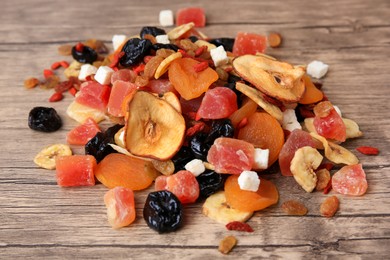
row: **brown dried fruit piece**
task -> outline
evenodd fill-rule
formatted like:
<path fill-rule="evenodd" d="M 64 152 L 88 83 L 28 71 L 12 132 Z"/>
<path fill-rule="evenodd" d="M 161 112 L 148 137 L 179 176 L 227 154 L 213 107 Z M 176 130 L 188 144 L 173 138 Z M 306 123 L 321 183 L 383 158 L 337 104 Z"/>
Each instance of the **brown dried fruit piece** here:
<path fill-rule="evenodd" d="M 319 191 L 324 190 L 327 186 L 330 180 L 330 174 L 329 170 L 325 169 L 321 169 L 315 172 L 317 176 L 317 182 L 316 187 L 315 189 Z"/>
<path fill-rule="evenodd" d="M 300 202 L 295 200 L 288 200 L 283 203 L 282 206 L 283 211 L 289 215 L 291 215 L 302 216 L 307 214 L 308 210 L 303 203 Z"/>
<path fill-rule="evenodd" d="M 185 122 L 183 116 L 167 102 L 147 92 L 141 91 L 137 91 L 129 103 L 126 117 L 125 134 L 125 140 L 126 148 L 133 154 L 137 156 L 153 158 L 160 160 L 166 160 L 171 158 L 179 149 L 183 141 L 185 133 Z"/>
<path fill-rule="evenodd" d="M 237 239 L 233 236 L 228 236 L 224 238 L 223 238 L 220 242 L 218 250 L 222 253 L 224 254 L 228 254 L 233 248 L 237 243 Z"/>
<path fill-rule="evenodd" d="M 339 201 L 337 197 L 335 196 L 331 196 L 324 200 L 320 207 L 320 212 L 322 216 L 327 217 L 329 218 L 334 216 L 337 211 L 339 207 Z"/>
<path fill-rule="evenodd" d="M 24 81 L 24 84 L 25 88 L 30 89 L 35 87 L 40 83 L 38 79 L 33 77 L 29 78 Z"/>
<path fill-rule="evenodd" d="M 271 48 L 276 48 L 280 46 L 282 42 L 282 38 L 280 34 L 278 33 L 273 32 L 269 34 L 267 38 L 269 46 L 273 47 Z"/>
<path fill-rule="evenodd" d="M 238 57 L 233 60 L 233 66 L 235 70 L 240 76 L 254 85 L 254 86 L 267 95 L 287 103 L 291 103 L 299 101 L 305 90 L 304 82 L 302 77 L 305 73 L 305 69 L 300 66 L 293 66 L 289 63 L 278 61 L 266 55 L 244 55 Z"/>

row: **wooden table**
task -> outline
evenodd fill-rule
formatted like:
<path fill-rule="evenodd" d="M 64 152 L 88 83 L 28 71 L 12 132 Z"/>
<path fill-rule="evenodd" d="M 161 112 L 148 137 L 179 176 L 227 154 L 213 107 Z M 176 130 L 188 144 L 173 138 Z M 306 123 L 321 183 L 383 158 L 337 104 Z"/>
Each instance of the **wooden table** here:
<path fill-rule="evenodd" d="M 1 125 L 0 198 L 0 259 L 28 258 L 75 259 L 93 258 L 98 259 L 134 258 L 147 259 L 205 259 L 225 257 L 217 249 L 219 241 L 228 234 L 234 234 L 240 241 L 228 257 L 237 259 L 256 258 L 364 258 L 381 259 L 388 258 L 390 245 L 389 161 L 390 129 L 390 88 L 389 84 L 390 66 L 390 2 L 386 0 L 333 0 L 316 3 L 312 1 L 191 1 L 187 4 L 183 1 L 96 1 L 51 1 L 47 0 L 21 1 L 2 0 L 0 22 L 0 55 L 2 63 L 0 78 Z M 64 58 L 57 54 L 57 48 L 64 43 L 72 44 L 90 38 L 102 39 L 109 45 L 114 34 L 134 35 L 145 25 L 158 26 L 158 11 L 165 9 L 175 10 L 187 6 L 200 6 L 206 9 L 208 26 L 201 31 L 212 37 L 233 37 L 240 31 L 263 33 L 274 31 L 281 33 L 284 39 L 282 48 L 266 50 L 268 54 L 295 64 L 306 64 L 315 59 L 320 60 L 330 65 L 330 69 L 323 81 L 323 88 L 330 100 L 339 107 L 345 116 L 357 121 L 365 137 L 345 142 L 345 146 L 358 156 L 366 171 L 369 187 L 367 194 L 361 197 L 338 196 L 341 202 L 340 209 L 334 218 L 329 219 L 319 216 L 319 205 L 327 196 L 320 192 L 306 193 L 290 178 L 282 177 L 277 173 L 270 176 L 280 189 L 280 204 L 255 214 L 249 222 L 256 232 L 250 233 L 233 232 L 201 215 L 201 203 L 185 206 L 185 227 L 174 233 L 160 235 L 148 228 L 142 217 L 142 210 L 147 191 L 136 193 L 137 220 L 129 227 L 118 230 L 111 229 L 107 222 L 103 196 L 107 189 L 100 184 L 90 188 L 61 188 L 56 185 L 55 172 L 38 168 L 31 160 L 44 146 L 54 143 L 64 143 L 66 132 L 78 124 L 65 116 L 65 109 L 72 99 L 69 95 L 61 102 L 49 103 L 48 98 L 53 92 L 40 89 L 26 90 L 23 86 L 24 79 L 31 76 L 41 76 L 43 69 L 50 67 L 51 63 Z M 35 106 L 53 106 L 64 120 L 63 129 L 47 134 L 30 130 L 27 125 L 27 113 Z M 303 217 L 287 216 L 279 206 L 288 199 L 303 200 L 309 209 L 308 215 Z M 358 154 L 355 149 L 363 144 L 380 148 L 380 155 L 371 157 Z M 74 147 L 74 153 L 82 153 L 82 149 Z"/>

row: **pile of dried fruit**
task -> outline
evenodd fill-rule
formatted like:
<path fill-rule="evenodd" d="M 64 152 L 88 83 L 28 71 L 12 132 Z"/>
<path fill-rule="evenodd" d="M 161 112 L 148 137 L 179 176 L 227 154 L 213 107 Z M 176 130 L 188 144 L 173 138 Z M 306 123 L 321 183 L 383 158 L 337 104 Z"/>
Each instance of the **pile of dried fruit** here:
<path fill-rule="evenodd" d="M 31 88 L 37 85 L 55 90 L 49 102 L 61 101 L 67 91 L 76 97 L 67 109 L 67 115 L 81 124 L 68 133 L 67 142 L 71 145 L 85 145 L 85 155 L 73 155 L 69 146 L 62 144 L 51 145 L 40 152 L 33 161 L 45 169 L 56 169 L 57 183 L 61 187 L 95 185 L 95 179 L 110 189 L 104 197 L 109 222 L 114 229 L 131 224 L 135 220 L 134 191 L 146 189 L 154 183 L 156 191 L 149 194 L 142 214 L 149 227 L 159 232 L 173 231 L 181 226 L 185 204 L 203 201 L 203 214 L 225 225 L 227 229 L 254 232 L 245 222 L 256 212 L 279 202 L 278 188 L 261 173 L 277 162 L 283 176 L 292 176 L 304 191 L 324 190 L 326 194 L 331 189 L 340 194 L 361 195 L 367 191 L 366 175 L 356 156 L 339 144 L 349 139 L 363 135 L 352 119 L 343 118 L 338 108 L 334 106 L 306 73 L 305 66 L 295 66 L 263 54 L 268 46 L 277 47 L 282 42 L 279 34 L 267 36 L 239 32 L 236 38 L 210 39 L 195 28 L 192 22 L 182 24 L 168 32 L 158 27 L 143 27 L 139 35 L 130 38 L 114 37 L 114 51 L 110 53 L 102 41 L 94 40 L 58 48 L 61 54 L 73 56 L 74 60 L 69 64 L 65 61 L 56 62 L 44 73 L 45 81 L 32 78 L 25 81 L 25 87 Z M 29 125 L 31 129 L 48 132 L 58 130 L 63 123 L 53 108 L 37 107 L 30 112 Z M 330 217 L 337 211 L 339 203 L 337 197 L 333 196 L 326 199 L 319 210 L 323 216 Z M 308 209 L 299 201 L 287 201 L 281 206 L 287 214 L 305 215 Z M 112 120 L 113 126 L 102 132 L 98 123 L 106 119 Z M 54 72 L 61 67 L 65 68 L 64 81 Z M 374 148 L 361 147 L 359 151 L 378 154 Z M 228 237 L 221 245 L 230 240 L 229 251 L 237 240 Z M 334 164 L 342 167 L 331 175 Z"/>

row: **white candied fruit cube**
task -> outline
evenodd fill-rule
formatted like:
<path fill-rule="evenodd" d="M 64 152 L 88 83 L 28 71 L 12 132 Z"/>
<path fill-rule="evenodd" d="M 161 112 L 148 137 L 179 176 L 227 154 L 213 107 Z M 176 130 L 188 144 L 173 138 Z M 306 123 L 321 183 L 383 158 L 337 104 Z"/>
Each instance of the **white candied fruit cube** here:
<path fill-rule="evenodd" d="M 172 10 L 161 10 L 159 14 L 159 19 L 160 25 L 165 26 L 173 26 L 174 24 L 174 18 Z"/>
<path fill-rule="evenodd" d="M 307 67 L 307 74 L 311 76 L 312 77 L 319 79 L 323 77 L 327 72 L 329 67 L 328 65 L 320 61 L 315 60 L 311 62 L 310 62 Z"/>
<path fill-rule="evenodd" d="M 300 124 L 297 119 L 294 109 L 286 109 L 283 113 L 283 115 L 282 128 L 291 132 L 296 129 L 302 129 L 301 125 Z"/>
<path fill-rule="evenodd" d="M 260 180 L 257 173 L 254 171 L 243 171 L 238 178 L 238 183 L 240 187 L 241 190 L 251 191 L 256 192 L 258 189 L 260 185 Z"/>
<path fill-rule="evenodd" d="M 253 168 L 256 169 L 265 169 L 268 167 L 269 155 L 269 149 L 267 149 L 255 148 L 254 159 Z"/>
<path fill-rule="evenodd" d="M 193 159 L 185 165 L 185 169 L 188 171 L 189 171 L 196 177 L 198 176 L 205 171 L 205 167 L 202 161 L 203 160 L 197 159 Z"/>
<path fill-rule="evenodd" d="M 166 44 L 170 44 L 170 42 L 168 36 L 169 35 L 157 35 L 155 38 L 157 43 Z"/>
<path fill-rule="evenodd" d="M 228 63 L 229 59 L 228 59 L 226 51 L 225 51 L 223 46 L 222 45 L 210 50 L 210 54 L 215 66 L 217 67 Z"/>
<path fill-rule="evenodd" d="M 111 76 L 114 71 L 114 70 L 107 66 L 100 66 L 95 75 L 95 80 L 99 83 L 103 85 L 106 85 L 110 83 L 111 81 Z"/>
<path fill-rule="evenodd" d="M 87 77 L 93 74 L 96 74 L 97 70 L 98 69 L 94 66 L 89 64 L 83 64 L 80 69 L 79 75 L 78 78 L 80 80 L 85 81 Z"/>
<path fill-rule="evenodd" d="M 113 49 L 116 50 L 125 42 L 127 38 L 126 35 L 114 35 L 112 39 Z"/>

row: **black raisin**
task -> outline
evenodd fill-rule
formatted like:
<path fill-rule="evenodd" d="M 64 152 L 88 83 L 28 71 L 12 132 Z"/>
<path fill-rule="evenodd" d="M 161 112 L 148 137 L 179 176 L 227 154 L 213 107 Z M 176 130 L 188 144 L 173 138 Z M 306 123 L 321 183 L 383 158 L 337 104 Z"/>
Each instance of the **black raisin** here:
<path fill-rule="evenodd" d="M 144 57 L 148 54 L 152 46 L 152 44 L 150 40 L 144 39 L 132 38 L 127 41 L 124 45 L 122 49 L 124 53 L 124 54 L 120 59 L 120 64 L 125 67 L 127 67 L 135 65 L 142 61 Z"/>
<path fill-rule="evenodd" d="M 152 49 L 156 51 L 160 49 L 169 49 L 175 51 L 175 52 L 179 50 L 179 47 L 177 45 L 173 44 L 169 44 L 155 43 L 157 44 L 153 44 Z"/>
<path fill-rule="evenodd" d="M 234 128 L 232 124 L 230 119 L 220 119 L 212 121 L 211 129 L 205 141 L 207 143 L 213 144 L 215 140 L 216 139 L 220 137 L 233 137 L 234 135 Z"/>
<path fill-rule="evenodd" d="M 176 172 L 180 170 L 184 170 L 185 168 L 184 166 L 189 162 L 195 158 L 191 151 L 189 147 L 183 146 L 180 149 L 171 160 L 174 163 L 175 169 Z"/>
<path fill-rule="evenodd" d="M 62 121 L 60 117 L 54 108 L 48 107 L 35 107 L 29 112 L 28 121 L 28 125 L 31 129 L 44 132 L 53 132 L 59 129 L 62 125 Z"/>
<path fill-rule="evenodd" d="M 75 45 L 72 48 L 72 55 L 75 60 L 81 63 L 89 63 L 91 64 L 97 60 L 97 55 L 96 51 L 89 47 L 84 45 L 82 48 L 82 51 L 78 51 Z"/>
<path fill-rule="evenodd" d="M 149 193 L 144 206 L 143 212 L 143 216 L 148 226 L 152 229 L 160 233 L 170 232 L 176 230 L 180 227 L 182 223 L 183 215 L 182 205 L 178 198 L 171 192 L 166 190 Z"/>
<path fill-rule="evenodd" d="M 233 47 L 235 40 L 234 38 L 218 38 L 208 41 L 211 43 L 217 46 L 223 46 L 225 50 L 226 51 L 233 51 Z"/>
<path fill-rule="evenodd" d="M 208 136 L 207 134 L 202 132 L 199 132 L 196 134 L 191 138 L 189 143 L 190 145 L 191 150 L 195 157 L 195 158 L 199 159 L 203 161 L 206 161 L 207 159 L 208 150 L 209 150 L 212 144 L 213 143 L 207 143 L 205 142 Z"/>
<path fill-rule="evenodd" d="M 114 140 L 115 133 L 124 126 L 120 125 L 114 125 L 106 130 L 103 134 L 103 132 L 99 132 L 90 140 L 88 142 L 85 146 L 85 154 L 87 154 L 91 155 L 96 158 L 96 161 L 99 162 L 105 157 L 111 153 L 116 153 L 116 152 L 109 144 L 115 143 Z"/>
<path fill-rule="evenodd" d="M 155 37 L 155 36 L 160 35 L 164 35 L 166 34 L 165 30 L 157 27 L 149 26 L 145 26 L 147 27 L 143 27 L 140 32 L 140 37 L 143 38 L 145 34 L 149 34 Z"/>
<path fill-rule="evenodd" d="M 225 178 L 222 175 L 210 170 L 206 170 L 206 171 L 195 178 L 197 179 L 199 186 L 200 192 L 200 196 L 204 198 L 208 197 L 222 188 L 224 185 Z"/>

